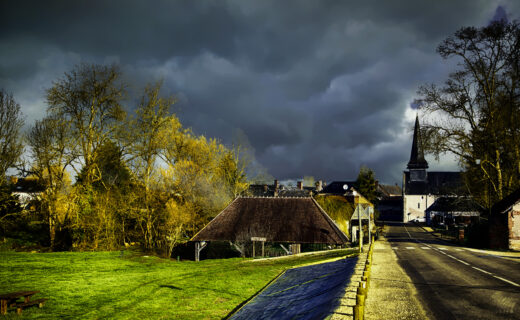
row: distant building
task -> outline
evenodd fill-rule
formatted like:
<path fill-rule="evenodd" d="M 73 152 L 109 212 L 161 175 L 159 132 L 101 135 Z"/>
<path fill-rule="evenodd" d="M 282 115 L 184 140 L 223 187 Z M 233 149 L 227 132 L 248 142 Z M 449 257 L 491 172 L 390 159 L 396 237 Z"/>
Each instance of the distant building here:
<path fill-rule="evenodd" d="M 402 195 L 402 188 L 397 185 L 397 184 L 393 185 L 389 185 L 381 184 L 376 181 L 376 191 L 379 199 L 389 198 L 394 197 L 401 197 Z"/>
<path fill-rule="evenodd" d="M 18 200 L 21 206 L 26 209 L 30 209 L 35 202 L 40 201 L 40 197 L 43 191 L 45 191 L 45 187 L 40 183 L 38 179 L 34 178 L 20 178 L 12 176 L 10 179 L 11 185 L 12 194 L 18 197 Z"/>
<path fill-rule="evenodd" d="M 501 249 L 520 250 L 520 188 L 494 205 L 491 209 L 491 213 L 489 219 L 489 247 L 497 249 Z"/>
<path fill-rule="evenodd" d="M 376 209 L 379 213 L 379 220 L 388 221 L 403 221 L 403 193 L 401 188 L 397 185 L 386 185 L 377 183 L 377 202 Z"/>
<path fill-rule="evenodd" d="M 356 230 L 358 221 L 357 218 L 352 215 L 358 205 L 360 205 L 364 210 L 370 207 L 370 221 L 372 230 L 375 230 L 374 215 L 374 205 L 359 192 L 356 189 L 356 181 L 334 181 L 324 187 L 322 191 L 317 194 L 316 199 L 320 201 L 326 201 L 326 199 L 336 202 L 335 208 L 341 207 L 343 212 L 341 214 L 329 212 L 332 218 L 344 232 L 350 235 L 353 235 L 352 231 L 354 226 Z M 351 212 L 347 213 L 347 207 L 351 208 Z M 368 229 L 368 219 L 365 224 Z M 348 203 L 348 206 L 343 205 Z M 364 234 L 367 235 L 368 231 Z"/>
<path fill-rule="evenodd" d="M 247 196 L 260 197 L 308 197 L 314 194 L 316 189 L 313 187 L 304 187 L 302 182 L 298 181 L 296 187 L 292 187 L 281 185 L 278 180 L 274 180 L 274 182 L 272 185 L 264 184 L 251 184 L 245 195 Z"/>
<path fill-rule="evenodd" d="M 425 221 L 429 224 L 431 220 L 426 214 L 426 210 L 440 197 L 463 195 L 463 184 L 462 177 L 460 172 L 438 172 L 428 171 L 428 164 L 424 157 L 424 151 L 421 137 L 418 117 L 416 117 L 410 160 L 407 166 L 408 171 L 404 171 L 403 178 L 403 222 L 413 221 L 414 220 Z"/>
<path fill-rule="evenodd" d="M 321 194 L 342 195 L 347 195 L 352 192 L 348 190 L 354 187 L 356 183 L 355 181 L 334 181 L 329 184 L 325 185 L 319 193 Z"/>
<path fill-rule="evenodd" d="M 476 203 L 471 197 L 439 197 L 433 204 L 426 209 L 426 216 L 428 219 L 428 224 L 437 225 L 455 224 L 461 226 L 467 225 L 478 222 L 480 215 L 483 210 L 483 208 Z"/>

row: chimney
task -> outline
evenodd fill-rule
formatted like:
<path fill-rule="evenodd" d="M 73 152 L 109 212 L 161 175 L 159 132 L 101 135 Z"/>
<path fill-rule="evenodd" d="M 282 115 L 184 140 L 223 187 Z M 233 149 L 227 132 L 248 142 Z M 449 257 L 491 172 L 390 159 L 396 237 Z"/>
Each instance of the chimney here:
<path fill-rule="evenodd" d="M 277 197 L 278 195 L 279 187 L 279 183 L 277 179 L 275 179 L 274 182 L 274 197 Z"/>
<path fill-rule="evenodd" d="M 323 182 L 324 181 L 320 180 L 318 181 L 317 181 L 315 185 L 316 185 L 316 191 L 319 192 L 323 190 Z"/>
<path fill-rule="evenodd" d="M 375 185 L 376 191 L 378 189 L 379 185 L 379 181 L 377 180 L 375 180 Z"/>
<path fill-rule="evenodd" d="M 303 182 L 302 181 L 298 181 L 297 183 L 297 187 L 299 190 L 303 190 Z"/>

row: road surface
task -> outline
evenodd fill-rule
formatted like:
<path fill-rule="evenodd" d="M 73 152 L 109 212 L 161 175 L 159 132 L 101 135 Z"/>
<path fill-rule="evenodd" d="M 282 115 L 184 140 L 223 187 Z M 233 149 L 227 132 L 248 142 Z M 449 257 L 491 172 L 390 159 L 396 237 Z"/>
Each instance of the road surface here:
<path fill-rule="evenodd" d="M 391 245 L 389 250 L 394 250 L 398 259 L 398 263 L 406 272 L 417 289 L 418 297 L 430 319 L 520 319 L 520 259 L 505 258 L 474 251 L 439 240 L 415 224 L 390 223 L 387 228 L 385 237 Z"/>

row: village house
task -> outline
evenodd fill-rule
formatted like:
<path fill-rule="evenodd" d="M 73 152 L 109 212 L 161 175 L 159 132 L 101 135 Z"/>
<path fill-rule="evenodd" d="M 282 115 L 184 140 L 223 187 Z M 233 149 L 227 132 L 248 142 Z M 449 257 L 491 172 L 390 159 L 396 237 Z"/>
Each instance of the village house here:
<path fill-rule="evenodd" d="M 359 192 L 355 189 L 356 181 L 333 181 L 322 189 L 316 197 L 324 197 L 337 202 L 339 204 L 343 202 L 349 205 L 351 211 L 348 216 L 344 215 L 343 216 L 335 215 L 331 216 L 344 232 L 350 235 L 355 235 L 357 231 L 359 222 L 354 214 L 353 216 L 354 211 L 359 204 L 364 212 L 369 212 L 369 220 L 367 215 L 364 219 L 362 216 L 362 223 L 366 229 L 364 235 L 368 235 L 368 222 L 370 219 L 370 229 L 375 231 L 374 209 L 374 205 Z"/>
<path fill-rule="evenodd" d="M 491 213 L 489 219 L 489 244 L 490 248 L 501 249 L 520 250 L 520 188 L 494 205 L 491 209 Z"/>
<path fill-rule="evenodd" d="M 302 181 L 298 181 L 296 187 L 291 187 L 280 184 L 278 180 L 274 180 L 274 182 L 272 185 L 264 184 L 251 184 L 248 189 L 246 193 L 247 196 L 262 197 L 307 197 L 312 196 L 315 192 L 316 188 L 312 187 L 305 187 Z"/>
<path fill-rule="evenodd" d="M 442 226 L 449 225 L 465 226 L 479 222 L 481 212 L 485 209 L 480 206 L 470 197 L 441 197 L 436 199 L 434 203 L 426 209 L 426 216 L 428 225 Z"/>
<path fill-rule="evenodd" d="M 397 185 L 386 185 L 377 183 L 376 187 L 377 193 L 377 202 L 376 209 L 379 213 L 379 220 L 388 221 L 403 221 L 403 193 L 401 187 Z"/>

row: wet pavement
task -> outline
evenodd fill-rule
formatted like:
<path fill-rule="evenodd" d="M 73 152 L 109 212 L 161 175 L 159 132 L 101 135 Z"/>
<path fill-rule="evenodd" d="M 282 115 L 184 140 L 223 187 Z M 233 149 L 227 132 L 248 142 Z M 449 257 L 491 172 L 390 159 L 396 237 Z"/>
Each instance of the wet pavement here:
<path fill-rule="evenodd" d="M 349 283 L 358 259 L 357 256 L 332 262 L 291 269 L 288 270 L 273 283 L 231 317 L 231 319 L 323 319 L 332 313 L 338 306 Z"/>

